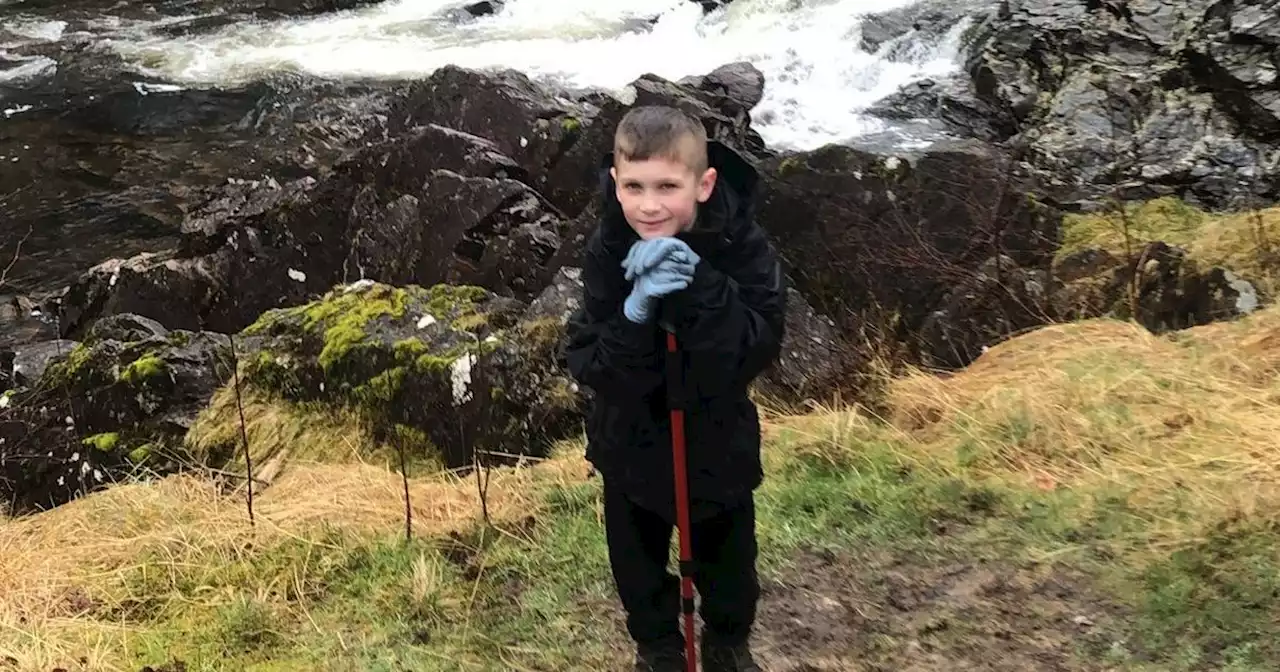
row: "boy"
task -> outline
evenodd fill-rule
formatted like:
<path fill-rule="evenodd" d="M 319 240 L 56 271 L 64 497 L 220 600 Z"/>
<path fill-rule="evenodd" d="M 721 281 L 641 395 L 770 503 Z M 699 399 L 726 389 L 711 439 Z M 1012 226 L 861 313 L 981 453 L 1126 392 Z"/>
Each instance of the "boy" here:
<path fill-rule="evenodd" d="M 759 415 L 748 395 L 748 384 L 778 356 L 784 328 L 785 292 L 779 260 L 763 230 L 752 220 L 752 203 L 757 174 L 743 159 L 718 142 L 708 142 L 703 124 L 670 107 L 635 107 L 620 122 L 602 179 L 603 215 L 586 248 L 583 266 L 584 304 L 570 322 L 566 356 L 572 376 L 595 392 L 595 404 L 589 419 L 587 457 L 603 477 L 606 537 L 614 580 L 627 615 L 628 632 L 637 644 L 636 671 L 685 672 L 684 641 L 679 625 L 679 580 L 667 570 L 675 513 L 671 432 L 665 375 L 665 327 L 673 328 L 681 348 L 687 404 L 686 432 L 694 574 L 704 624 L 701 658 L 706 672 L 759 671 L 746 643 L 755 618 L 757 594 L 754 490 L 762 480 Z"/>

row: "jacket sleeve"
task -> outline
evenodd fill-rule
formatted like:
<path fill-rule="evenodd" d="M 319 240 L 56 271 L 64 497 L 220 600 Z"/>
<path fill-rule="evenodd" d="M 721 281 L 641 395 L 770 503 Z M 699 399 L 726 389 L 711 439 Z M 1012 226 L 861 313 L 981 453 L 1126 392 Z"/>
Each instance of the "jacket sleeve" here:
<path fill-rule="evenodd" d="M 672 321 L 684 354 L 684 363 L 690 392 L 702 397 L 712 397 L 745 388 L 779 356 L 785 328 L 786 288 L 779 260 L 763 229 L 752 222 L 743 238 L 734 244 L 735 250 L 718 269 L 705 262 L 699 263 L 690 287 L 669 297 Z"/>
<path fill-rule="evenodd" d="M 630 284 L 625 281 L 620 265 L 613 263 L 597 237 L 593 236 L 587 246 L 583 268 L 583 306 L 568 320 L 565 356 L 570 373 L 580 383 L 589 387 L 602 397 L 632 399 L 647 396 L 664 381 L 655 324 L 633 324 L 622 312 L 623 303 L 630 290 Z"/>

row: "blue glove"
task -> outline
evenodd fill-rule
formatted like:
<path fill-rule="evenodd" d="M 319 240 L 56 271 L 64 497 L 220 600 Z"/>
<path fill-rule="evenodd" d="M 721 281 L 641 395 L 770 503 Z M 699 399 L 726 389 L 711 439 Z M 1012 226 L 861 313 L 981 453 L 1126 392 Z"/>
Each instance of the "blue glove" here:
<path fill-rule="evenodd" d="M 694 268 L 694 264 L 682 263 L 669 259 L 661 262 L 649 272 L 639 276 L 632 288 L 632 292 L 624 302 L 624 314 L 631 322 L 639 324 L 649 321 L 656 300 L 669 294 L 687 288 L 692 281 Z"/>
<path fill-rule="evenodd" d="M 650 271 L 667 259 L 680 263 L 695 266 L 701 259 L 683 240 L 672 237 L 664 237 L 639 241 L 633 244 L 621 265 L 626 269 L 625 280 L 632 281 Z"/>

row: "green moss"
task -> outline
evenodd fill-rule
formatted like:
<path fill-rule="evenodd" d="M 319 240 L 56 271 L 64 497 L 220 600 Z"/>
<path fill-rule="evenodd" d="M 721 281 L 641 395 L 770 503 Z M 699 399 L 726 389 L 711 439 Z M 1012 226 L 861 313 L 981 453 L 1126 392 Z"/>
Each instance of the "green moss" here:
<path fill-rule="evenodd" d="M 777 170 L 778 176 L 785 177 L 792 173 L 798 166 L 800 162 L 798 158 L 793 156 L 791 156 L 783 159 L 779 164 Z"/>
<path fill-rule="evenodd" d="M 561 119 L 561 128 L 567 133 L 575 133 L 580 130 L 582 126 L 582 122 L 578 119 L 572 116 L 567 116 Z"/>
<path fill-rule="evenodd" d="M 1190 246 L 1198 237 L 1208 217 L 1205 213 L 1175 197 L 1165 197 L 1145 202 L 1125 204 L 1122 209 L 1116 208 L 1103 212 L 1087 214 L 1069 214 L 1064 217 L 1062 245 L 1058 252 L 1059 258 L 1089 248 L 1098 248 L 1121 254 L 1125 252 L 1126 241 L 1135 248 L 1153 241 L 1161 241 L 1171 245 Z"/>
<path fill-rule="evenodd" d="M 484 300 L 487 296 L 487 292 L 484 288 L 468 285 L 437 284 L 425 290 L 425 298 L 428 312 L 437 319 L 457 318 L 463 315 L 476 312 L 476 304 Z"/>
<path fill-rule="evenodd" d="M 115 432 L 97 434 L 86 438 L 81 442 L 85 445 L 90 446 L 102 452 L 111 452 L 118 446 L 120 439 L 120 435 Z"/>
<path fill-rule="evenodd" d="M 355 388 L 352 395 L 357 403 L 373 410 L 391 403 L 398 398 L 406 378 L 411 374 L 418 376 L 445 376 L 461 356 L 490 353 L 496 346 L 491 343 L 466 342 L 441 353 L 430 352 L 427 344 L 416 338 L 397 341 L 393 346 L 395 365 Z"/>
<path fill-rule="evenodd" d="M 160 375 L 166 370 L 167 364 L 155 353 L 147 353 L 127 366 L 120 374 L 119 379 L 123 382 L 132 385 L 139 385 Z"/>
<path fill-rule="evenodd" d="M 538 352 L 543 352 L 552 350 L 557 346 L 564 336 L 564 326 L 558 319 L 549 317 L 522 322 L 518 328 L 521 336 L 521 340 L 527 349 Z"/>
<path fill-rule="evenodd" d="M 82 370 L 90 361 L 91 349 L 82 343 L 71 350 L 64 359 L 49 366 L 44 377 L 55 385 L 68 384 L 78 376 Z"/>
<path fill-rule="evenodd" d="M 291 397 L 301 396 L 302 384 L 294 368 L 288 364 L 288 360 L 278 356 L 268 351 L 263 351 L 245 362 L 243 370 L 244 381 L 263 390 L 268 390 Z"/>
<path fill-rule="evenodd" d="M 166 340 L 171 346 L 180 348 L 184 347 L 190 343 L 191 337 L 190 333 L 185 331 L 175 331 L 170 333 Z"/>
<path fill-rule="evenodd" d="M 127 456 L 128 460 L 134 464 L 143 464 L 148 460 L 155 449 L 155 445 L 151 443 L 146 443 L 135 448 L 130 451 Z"/>

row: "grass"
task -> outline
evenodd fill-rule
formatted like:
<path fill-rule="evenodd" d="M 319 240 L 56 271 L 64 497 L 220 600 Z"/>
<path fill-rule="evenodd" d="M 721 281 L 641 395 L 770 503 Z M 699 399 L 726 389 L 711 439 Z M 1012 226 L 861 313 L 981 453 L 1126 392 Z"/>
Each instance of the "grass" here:
<path fill-rule="evenodd" d="M 766 480 L 758 496 L 763 572 L 786 578 L 801 551 L 990 558 L 1018 566 L 1071 568 L 1125 615 L 1106 650 L 1078 654 L 1125 670 L 1273 670 L 1280 659 L 1280 544 L 1277 540 L 1280 469 L 1280 311 L 1270 309 L 1248 318 L 1159 337 L 1126 322 L 1103 320 L 1047 327 L 997 345 L 965 370 L 944 378 L 916 371 L 889 382 L 886 418 L 836 406 L 766 420 Z M 248 527 L 242 498 L 194 475 L 120 486 L 36 516 L 0 523 L 0 658 L 23 670 L 133 670 L 179 658 L 192 670 L 602 670 L 625 660 L 601 530 L 599 482 L 588 477 L 579 444 L 568 443 L 547 460 L 495 473 L 490 502 L 496 527 L 481 526 L 474 482 L 445 473 L 413 478 L 415 540 L 404 542 L 399 476 L 376 464 L 294 464 L 258 494 L 258 529 Z"/>
<path fill-rule="evenodd" d="M 376 438 L 367 416 L 354 409 L 314 402 L 304 403 L 293 402 L 246 384 L 241 387 L 241 404 L 244 410 L 245 430 L 255 466 L 255 479 L 268 482 L 295 463 L 361 463 L 397 470 L 399 462 L 395 448 Z M 243 473 L 245 469 L 238 412 L 233 381 L 228 383 L 215 392 L 208 406 L 199 414 L 185 438 L 185 449 L 196 463 Z M 414 450 L 415 443 L 406 441 L 411 474 L 437 473 L 443 469 L 439 454 L 432 450 Z"/>
<path fill-rule="evenodd" d="M 1126 215 L 1113 211 L 1083 215 L 1071 214 L 1064 219 L 1063 240 L 1057 256 L 1062 257 L 1087 248 L 1101 248 L 1123 259 L 1126 254 L 1126 224 L 1133 254 L 1138 254 L 1145 243 L 1159 241 L 1185 248 L 1191 257 L 1206 267 L 1218 265 L 1233 271 L 1255 284 L 1265 296 L 1275 297 L 1280 289 L 1280 207 L 1222 214 L 1205 212 L 1174 197 L 1165 197 L 1141 203 L 1126 204 Z"/>

